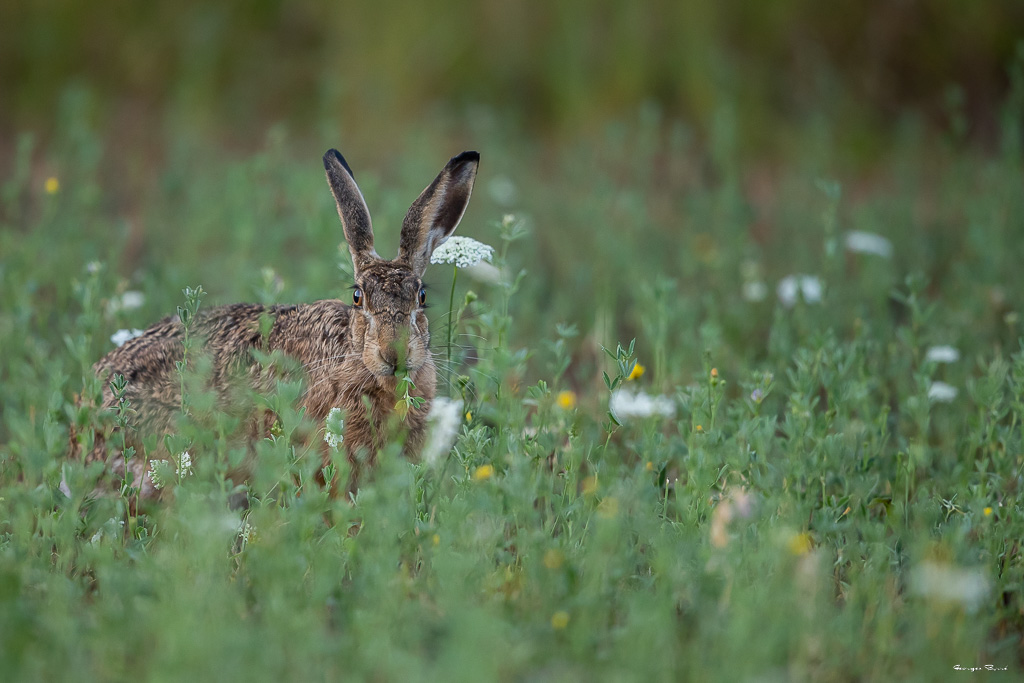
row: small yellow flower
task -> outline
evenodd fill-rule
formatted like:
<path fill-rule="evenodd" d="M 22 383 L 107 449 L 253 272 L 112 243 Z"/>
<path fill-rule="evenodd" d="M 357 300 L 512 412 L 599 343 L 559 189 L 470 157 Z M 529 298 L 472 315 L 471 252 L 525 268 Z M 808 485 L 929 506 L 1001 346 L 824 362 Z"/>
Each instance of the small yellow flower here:
<path fill-rule="evenodd" d="M 788 548 L 791 553 L 798 556 L 806 555 L 813 548 L 813 541 L 811 535 L 806 532 L 794 535 L 788 542 Z"/>
<path fill-rule="evenodd" d="M 561 630 L 566 628 L 570 620 L 569 614 L 565 611 L 556 611 L 551 618 L 551 625 L 556 630 Z"/>
<path fill-rule="evenodd" d="M 985 507 L 982 513 L 986 516 L 991 516 L 993 512 L 993 511 L 992 507 Z"/>
<path fill-rule="evenodd" d="M 552 570 L 560 568 L 564 561 L 564 556 L 558 549 L 550 549 L 545 552 L 543 559 L 543 563 L 546 568 Z"/>
<path fill-rule="evenodd" d="M 482 481 L 491 478 L 494 473 L 494 467 L 489 464 L 487 465 L 483 465 L 476 468 L 472 476 L 475 481 Z"/>
<path fill-rule="evenodd" d="M 630 381 L 635 380 L 639 378 L 644 374 L 645 370 L 645 366 L 641 365 L 640 363 L 636 363 L 632 370 L 627 378 Z"/>
<path fill-rule="evenodd" d="M 645 467 L 646 471 L 653 471 L 654 467 L 653 462 L 651 461 L 647 461 Z"/>
<path fill-rule="evenodd" d="M 718 374 L 717 368 L 712 368 L 710 372 L 711 379 L 712 378 L 717 378 L 719 373 Z"/>
<path fill-rule="evenodd" d="M 598 487 L 597 476 L 589 476 L 582 481 L 582 491 L 584 495 L 591 495 L 597 492 Z"/>
<path fill-rule="evenodd" d="M 702 432 L 704 431 L 702 425 L 698 424 L 697 426 L 696 424 L 695 431 L 698 432 Z"/>
<path fill-rule="evenodd" d="M 465 415 L 466 422 L 468 423 L 472 421 L 472 413 L 471 411 L 467 411 Z"/>
<path fill-rule="evenodd" d="M 564 410 L 572 410 L 577 405 L 577 398 L 574 392 L 567 390 L 565 390 L 558 393 L 556 397 L 556 402 L 558 406 Z"/>
<path fill-rule="evenodd" d="M 59 190 L 60 186 L 59 181 L 56 177 L 51 176 L 46 179 L 44 187 L 47 194 L 51 195 L 56 194 Z"/>
<path fill-rule="evenodd" d="M 435 533 L 432 537 L 432 544 L 437 547 L 440 543 L 440 538 L 439 534 Z"/>

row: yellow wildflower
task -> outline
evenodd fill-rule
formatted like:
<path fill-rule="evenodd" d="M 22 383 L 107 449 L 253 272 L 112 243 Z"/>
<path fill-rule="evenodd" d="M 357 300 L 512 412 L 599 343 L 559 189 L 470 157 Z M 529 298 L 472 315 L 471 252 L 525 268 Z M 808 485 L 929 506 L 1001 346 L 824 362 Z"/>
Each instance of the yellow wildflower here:
<path fill-rule="evenodd" d="M 56 194 L 59 190 L 60 186 L 59 181 L 56 177 L 51 176 L 46 179 L 44 187 L 47 194 L 51 195 Z"/>
<path fill-rule="evenodd" d="M 645 371 L 645 367 L 639 363 L 636 363 L 632 370 L 627 378 L 630 381 L 635 380 L 639 378 L 643 375 Z"/>
<path fill-rule="evenodd" d="M 551 618 L 551 625 L 556 630 L 561 630 L 566 628 L 570 619 L 569 614 L 565 611 L 556 611 Z"/>
<path fill-rule="evenodd" d="M 646 471 L 653 471 L 654 467 L 653 462 L 651 461 L 647 461 L 645 467 Z"/>
<path fill-rule="evenodd" d="M 582 481 L 582 491 L 584 495 L 591 495 L 597 492 L 598 487 L 597 476 L 589 476 Z"/>
<path fill-rule="evenodd" d="M 563 553 L 556 549 L 550 549 L 545 552 L 543 559 L 543 563 L 546 568 L 552 570 L 557 569 L 562 566 L 564 559 Z"/>
<path fill-rule="evenodd" d="M 710 376 L 713 378 L 717 378 L 719 373 L 718 374 L 717 368 L 713 367 L 710 372 Z"/>
<path fill-rule="evenodd" d="M 472 476 L 475 481 L 482 481 L 492 477 L 494 473 L 494 467 L 488 463 L 487 465 L 483 465 L 476 468 Z"/>
<path fill-rule="evenodd" d="M 466 422 L 468 423 L 472 421 L 472 413 L 471 411 L 467 411 L 465 415 Z"/>
<path fill-rule="evenodd" d="M 795 535 L 788 541 L 788 548 L 791 553 L 798 556 L 806 555 L 813 548 L 813 539 L 809 533 L 805 532 Z"/>
<path fill-rule="evenodd" d="M 556 397 L 556 402 L 558 406 L 564 410 L 572 410 L 577 405 L 577 398 L 574 392 L 567 390 L 565 390 L 558 393 Z"/>
<path fill-rule="evenodd" d="M 991 516 L 993 512 L 993 511 L 992 507 L 985 507 L 982 513 L 986 516 Z"/>
<path fill-rule="evenodd" d="M 698 424 L 697 426 L 696 424 L 695 431 L 698 432 L 702 432 L 704 431 L 702 425 Z"/>
<path fill-rule="evenodd" d="M 432 537 L 432 544 L 437 547 L 440 543 L 440 538 L 439 534 L 435 533 Z"/>

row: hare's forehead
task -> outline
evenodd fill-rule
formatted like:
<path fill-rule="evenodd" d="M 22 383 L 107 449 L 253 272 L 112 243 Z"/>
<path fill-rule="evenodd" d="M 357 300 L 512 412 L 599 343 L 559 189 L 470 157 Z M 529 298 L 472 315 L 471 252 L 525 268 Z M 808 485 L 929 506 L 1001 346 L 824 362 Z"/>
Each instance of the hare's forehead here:
<path fill-rule="evenodd" d="M 420 280 L 407 268 L 393 266 L 382 264 L 366 269 L 361 273 L 357 283 L 371 298 L 404 299 L 415 299 L 419 289 L 422 285 Z"/>

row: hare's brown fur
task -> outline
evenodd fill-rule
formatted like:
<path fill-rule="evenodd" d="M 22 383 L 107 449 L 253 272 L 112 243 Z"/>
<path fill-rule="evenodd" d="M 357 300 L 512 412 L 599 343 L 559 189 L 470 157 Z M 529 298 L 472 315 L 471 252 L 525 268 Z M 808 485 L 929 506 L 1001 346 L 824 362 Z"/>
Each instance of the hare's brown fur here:
<path fill-rule="evenodd" d="M 258 360 L 253 351 L 282 353 L 299 363 L 305 387 L 300 406 L 315 424 L 321 424 L 335 406 L 345 412 L 345 448 L 356 477 L 362 464 L 372 463 L 387 437 L 396 402 L 397 371 L 407 372 L 415 387 L 412 394 L 426 400 L 403 416 L 406 454 L 416 456 L 425 438 L 427 412 L 436 387 L 436 373 L 429 347 L 429 327 L 421 302 L 422 275 L 432 250 L 452 234 L 468 203 L 479 158 L 474 152 L 455 156 L 412 206 L 403 224 L 399 257 L 392 261 L 381 259 L 374 250 L 369 215 L 353 177 L 342 156 L 331 149 L 323 160 L 355 267 L 356 288 L 362 293 L 358 308 L 332 299 L 297 305 L 234 304 L 199 311 L 189 332 L 199 345 L 195 356 L 208 360 L 209 376 L 205 379 L 224 410 L 237 408 L 240 387 L 262 393 L 270 392 L 275 373 Z M 123 438 L 141 454 L 143 435 L 171 433 L 181 405 L 181 378 L 176 365 L 184 356 L 184 328 L 177 316 L 170 316 L 108 354 L 93 367 L 106 383 L 118 373 L 128 381 L 126 395 L 134 410 L 131 433 L 112 439 L 108 429 L 99 431 L 87 459 L 108 462 L 115 475 L 124 476 L 124 462 L 118 449 Z M 159 495 L 145 470 L 145 461 L 138 456 L 127 464 L 144 499 Z M 261 414 L 250 406 L 246 410 L 251 439 L 263 435 L 273 417 Z M 103 396 L 103 408 L 111 412 L 118 407 L 109 385 Z M 235 480 L 246 478 L 246 469 L 229 474 Z"/>

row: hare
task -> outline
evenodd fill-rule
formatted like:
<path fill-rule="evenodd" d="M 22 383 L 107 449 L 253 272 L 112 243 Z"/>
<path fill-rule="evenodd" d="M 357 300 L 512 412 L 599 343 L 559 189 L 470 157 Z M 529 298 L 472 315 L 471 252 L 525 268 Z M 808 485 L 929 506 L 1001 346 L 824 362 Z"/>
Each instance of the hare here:
<path fill-rule="evenodd" d="M 372 464 L 388 433 L 387 422 L 402 419 L 406 433 L 404 452 L 414 459 L 426 436 L 426 416 L 436 388 L 436 371 L 431 352 L 423 276 L 433 250 L 454 232 L 469 204 L 480 156 L 471 150 L 453 157 L 410 207 L 403 221 L 397 258 L 388 261 L 376 254 L 369 212 L 349 166 L 340 153 L 331 148 L 323 157 L 327 180 L 334 197 L 354 267 L 351 305 L 335 299 L 295 305 L 234 304 L 199 311 L 188 333 L 203 344 L 199 352 L 209 360 L 209 384 L 226 410 L 241 377 L 246 389 L 267 392 L 273 378 L 252 352 L 281 352 L 301 364 L 306 386 L 299 403 L 311 420 L 322 425 L 332 407 L 345 411 L 344 448 L 353 468 L 348 490 L 353 490 L 362 464 Z M 170 433 L 181 404 L 181 385 L 175 362 L 183 360 L 183 326 L 178 316 L 169 316 L 106 355 L 93 368 L 106 384 L 101 407 L 113 411 L 117 401 L 108 383 L 118 373 L 128 381 L 125 396 L 135 410 L 132 431 L 114 438 L 110 429 L 97 434 L 86 460 L 107 462 L 109 471 L 123 478 L 126 465 L 132 474 L 127 480 L 138 488 L 141 501 L 159 497 L 142 456 L 141 437 Z M 414 385 L 411 395 L 424 399 L 402 416 L 395 415 L 397 374 L 406 374 Z M 264 434 L 273 416 L 248 416 L 251 439 Z M 125 463 L 120 451 L 106 445 L 121 446 L 122 438 L 140 454 Z M 247 470 L 228 473 L 236 483 L 246 478 Z M 323 450 L 325 465 L 330 452 Z M 168 453 L 148 457 L 167 458 Z M 80 448 L 73 436 L 73 449 Z"/>

